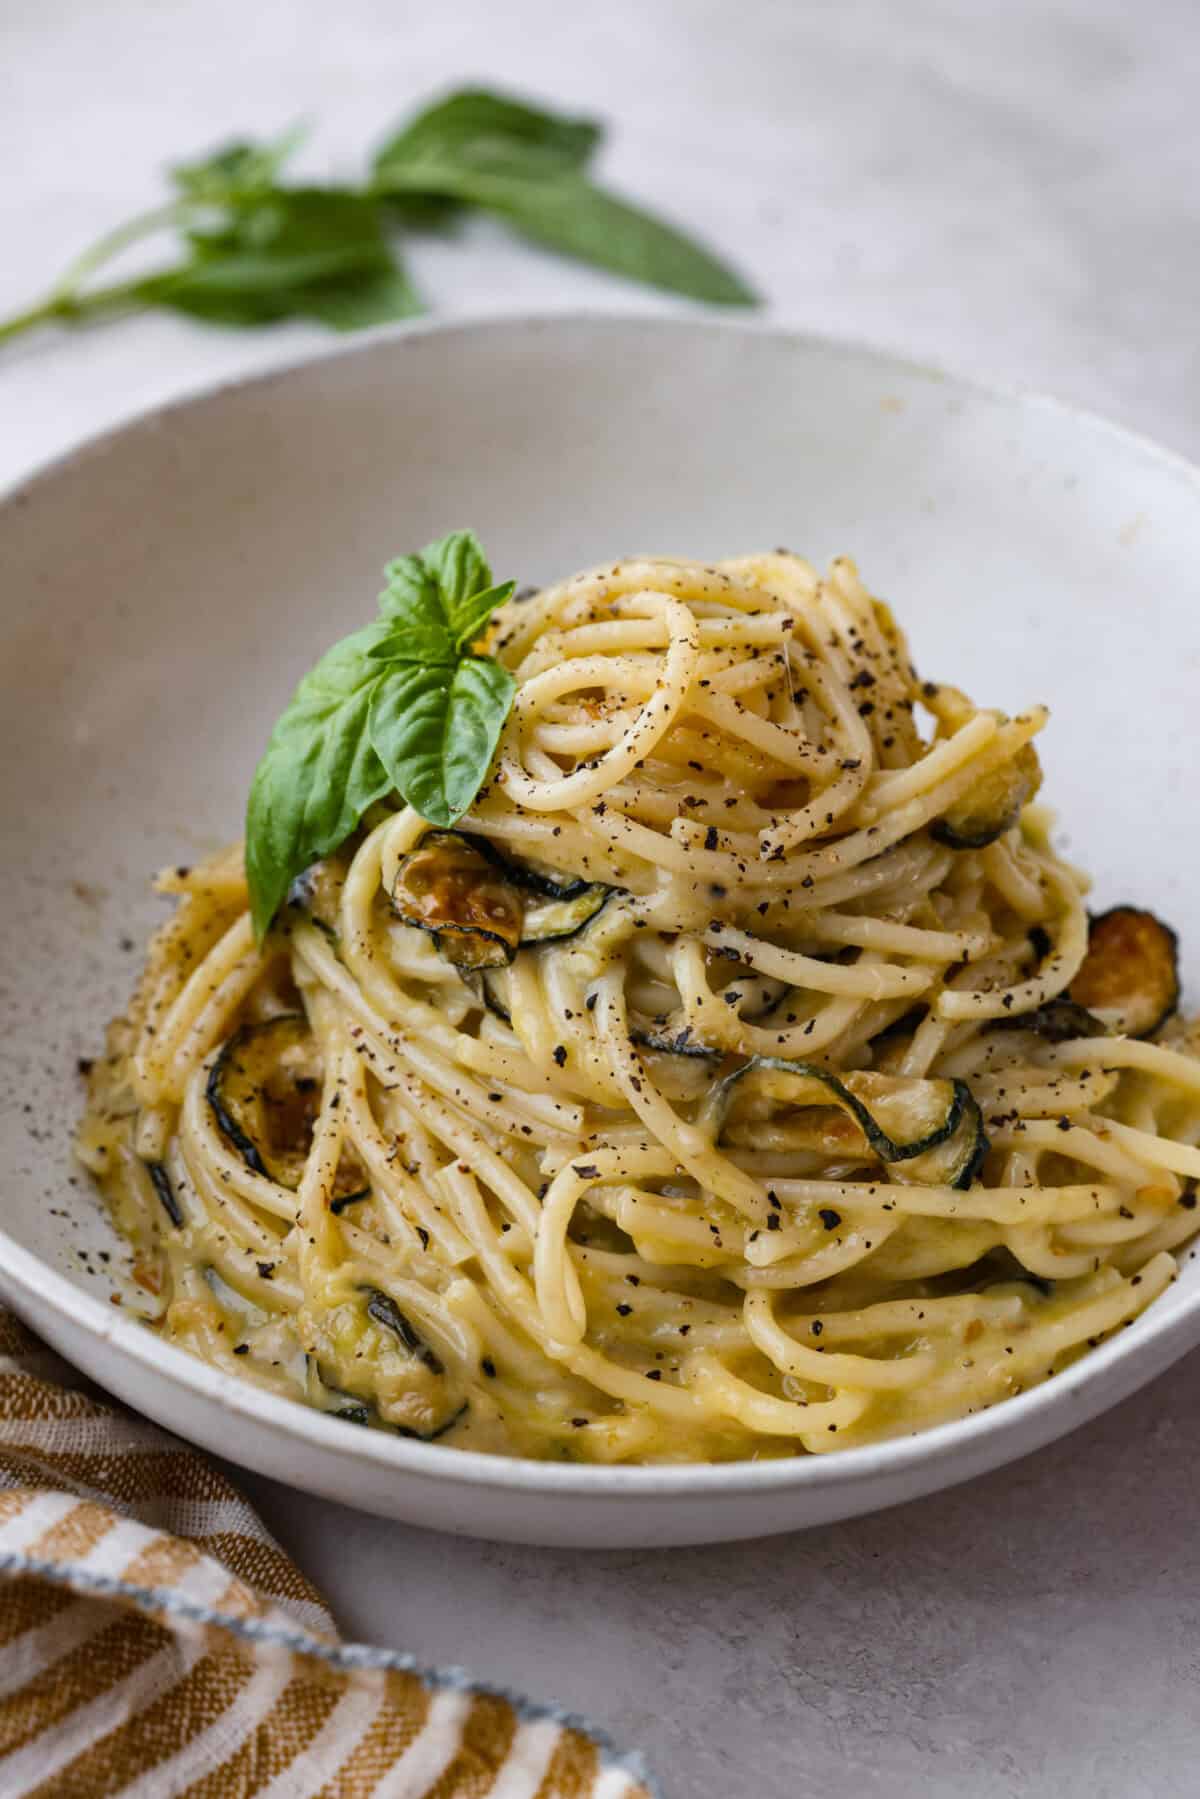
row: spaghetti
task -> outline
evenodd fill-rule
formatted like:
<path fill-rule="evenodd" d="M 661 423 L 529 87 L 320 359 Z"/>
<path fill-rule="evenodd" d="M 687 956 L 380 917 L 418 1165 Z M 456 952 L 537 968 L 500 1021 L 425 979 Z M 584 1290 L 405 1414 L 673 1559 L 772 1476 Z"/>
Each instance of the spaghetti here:
<path fill-rule="evenodd" d="M 164 1335 L 214 1364 L 358 1423 L 487 1451 L 611 1462 L 710 1460 L 820 1452 L 894 1436 L 978 1410 L 1043 1380 L 1137 1316 L 1174 1277 L 1173 1250 L 1192 1234 L 1200 1152 L 1200 1060 L 1189 1028 L 1173 1020 L 1174 939 L 1148 915 L 1125 908 L 1089 925 L 1083 877 L 1052 853 L 1034 796 L 1040 707 L 1007 718 L 915 675 L 901 631 L 843 558 L 824 576 L 783 552 L 726 562 L 629 561 L 578 576 L 497 614 L 489 646 L 520 683 L 489 780 L 455 831 L 435 831 L 400 802 L 375 806 L 350 844 L 303 875 L 261 949 L 252 939 L 240 849 L 159 878 L 179 908 L 153 941 L 140 991 L 95 1068 L 79 1147 L 133 1248 L 137 1304 Z"/>

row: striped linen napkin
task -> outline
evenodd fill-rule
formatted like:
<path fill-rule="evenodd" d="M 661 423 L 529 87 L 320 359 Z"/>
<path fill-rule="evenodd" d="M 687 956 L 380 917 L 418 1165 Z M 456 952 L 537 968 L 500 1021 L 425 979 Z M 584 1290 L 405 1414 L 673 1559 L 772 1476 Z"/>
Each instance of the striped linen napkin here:
<path fill-rule="evenodd" d="M 553 1799 L 652 1799 L 655 1788 L 635 1758 L 620 1757 L 584 1722 L 472 1681 L 460 1672 L 423 1670 L 410 1656 L 341 1642 L 322 1600 L 225 1477 L 191 1449 L 94 1392 L 10 1315 L 0 1309 L 0 1793 L 7 1799 L 168 1799 Z"/>

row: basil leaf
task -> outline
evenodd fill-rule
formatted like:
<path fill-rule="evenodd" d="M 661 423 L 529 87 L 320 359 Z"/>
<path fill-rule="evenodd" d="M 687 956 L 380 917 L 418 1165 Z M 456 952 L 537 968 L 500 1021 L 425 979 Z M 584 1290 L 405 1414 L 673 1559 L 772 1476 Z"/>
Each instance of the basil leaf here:
<path fill-rule="evenodd" d="M 388 792 L 392 780 L 372 746 L 367 723 L 372 696 L 382 677 L 380 667 L 367 654 L 382 632 L 378 621 L 337 643 L 300 683 L 274 730 L 251 786 L 246 815 L 246 868 L 255 933 L 261 941 L 296 874 L 340 845 L 356 826 L 367 807 Z"/>
<path fill-rule="evenodd" d="M 465 166 L 519 168 L 548 174 L 583 168 L 602 138 L 602 129 L 592 121 L 562 117 L 509 96 L 485 90 L 464 89 L 433 103 L 380 147 L 373 162 L 375 177 L 387 185 L 388 171 L 430 160 L 451 159 Z"/>
<path fill-rule="evenodd" d="M 487 558 L 473 532 L 456 532 L 388 565 L 378 620 L 334 646 L 300 684 L 275 729 L 254 777 L 247 807 L 245 859 L 255 933 L 261 942 L 294 877 L 348 838 L 369 806 L 393 789 L 433 824 L 451 825 L 468 810 L 485 778 L 516 688 L 515 677 L 492 659 L 462 654 L 498 605 L 511 594 L 514 582 L 493 585 Z"/>
<path fill-rule="evenodd" d="M 175 270 L 146 279 L 138 285 L 139 298 L 218 323 L 261 324 L 291 316 L 324 317 L 344 299 L 348 284 L 367 282 L 371 287 L 372 318 L 404 316 L 412 310 L 413 298 L 396 267 L 383 232 L 378 205 L 368 197 L 344 191 L 311 188 L 273 189 L 229 200 L 220 228 L 187 232 L 192 259 Z"/>
<path fill-rule="evenodd" d="M 172 182 L 184 197 L 208 204 L 224 204 L 232 197 L 264 190 L 274 185 L 282 167 L 299 146 L 306 133 L 302 127 L 294 126 L 275 140 L 261 144 L 246 140 L 234 140 L 202 158 L 173 166 L 168 172 Z"/>
<path fill-rule="evenodd" d="M 737 274 L 681 232 L 587 182 L 582 172 L 602 136 L 599 128 L 587 121 L 564 119 L 495 94 L 466 89 L 430 107 L 380 148 L 373 163 L 373 188 L 396 199 L 435 199 L 477 206 L 501 214 L 530 237 L 561 252 L 643 282 L 716 304 L 754 304 L 755 296 Z"/>
<path fill-rule="evenodd" d="M 389 635 L 371 650 L 371 658 L 376 661 L 405 663 L 417 661 L 430 666 L 448 665 L 450 661 L 459 658 L 471 648 L 494 611 L 511 597 L 516 587 L 515 581 L 511 580 L 487 589 L 473 598 L 472 605 L 475 610 L 454 640 L 452 655 L 448 657 L 432 649 L 424 655 L 417 649 L 413 634 L 406 629 Z"/>
<path fill-rule="evenodd" d="M 631 279 L 715 305 L 755 305 L 758 298 L 737 272 L 696 241 L 649 214 L 583 180 L 557 181 L 552 187 L 508 182 L 505 192 L 494 194 L 489 205 L 505 215 L 526 235 L 559 252 L 594 264 Z"/>
<path fill-rule="evenodd" d="M 391 781 L 407 803 L 435 826 L 450 827 L 469 809 L 487 773 L 517 685 L 511 672 L 491 660 L 467 657 L 454 667 L 407 664 L 390 667 L 372 691 L 369 715 L 370 740 Z"/>
<path fill-rule="evenodd" d="M 456 649 L 461 654 L 471 647 L 494 612 L 511 597 L 516 587 L 515 579 L 485 589 L 473 595 L 458 609 L 456 628 Z"/>
<path fill-rule="evenodd" d="M 491 584 L 492 572 L 482 547 L 472 530 L 461 530 L 450 533 L 421 551 L 421 559 L 436 583 L 451 632 L 458 636 L 461 610 L 471 597 Z"/>
<path fill-rule="evenodd" d="M 418 553 L 395 559 L 385 570 L 389 582 L 379 600 L 380 610 L 390 623 L 390 635 L 373 651 L 374 657 L 431 663 L 452 663 L 475 638 L 494 609 L 512 594 L 515 582 L 492 586 L 491 570 L 478 539 L 468 530 L 449 534 Z"/>
<path fill-rule="evenodd" d="M 139 298 L 211 323 L 235 326 L 260 326 L 291 317 L 315 315 L 314 306 L 320 304 L 321 287 L 327 282 L 334 287 L 363 266 L 357 259 L 331 254 L 286 263 L 254 255 L 237 255 L 208 262 L 187 265 L 177 271 L 140 284 Z"/>
<path fill-rule="evenodd" d="M 398 557 L 386 566 L 387 585 L 379 597 L 380 614 L 388 626 L 388 634 L 381 637 L 374 654 L 394 659 L 442 664 L 454 661 L 454 638 L 439 597 L 436 579 L 425 563 L 423 552 Z"/>
<path fill-rule="evenodd" d="M 453 198 L 496 213 L 543 245 L 626 277 L 712 304 L 754 305 L 757 297 L 739 275 L 699 243 L 644 211 L 601 190 L 579 174 L 557 173 L 546 179 L 531 178 L 529 173 L 477 167 L 444 157 L 405 164 L 390 162 L 376 170 L 376 184 L 383 190 L 399 194 L 408 189 Z"/>
<path fill-rule="evenodd" d="M 378 206 L 369 196 L 344 189 L 309 186 L 292 188 L 271 187 L 248 194 L 230 194 L 218 229 L 192 229 L 186 236 L 194 255 L 201 260 L 220 260 L 235 254 L 283 259 L 333 256 L 371 258 L 386 250 Z"/>
<path fill-rule="evenodd" d="M 343 277 L 321 282 L 303 296 L 302 312 L 337 331 L 351 331 L 421 314 L 424 308 L 403 267 L 393 253 L 387 266 L 375 272 L 352 273 Z"/>

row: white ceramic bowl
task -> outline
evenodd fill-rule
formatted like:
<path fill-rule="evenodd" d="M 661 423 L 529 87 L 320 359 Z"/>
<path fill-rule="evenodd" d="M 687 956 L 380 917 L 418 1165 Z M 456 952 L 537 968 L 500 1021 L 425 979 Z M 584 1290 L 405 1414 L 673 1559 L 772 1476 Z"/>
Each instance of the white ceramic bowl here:
<path fill-rule="evenodd" d="M 1048 1442 L 1136 1389 L 1200 1339 L 1200 1267 L 1187 1259 L 1181 1280 L 1130 1329 L 1050 1383 L 974 1418 L 881 1446 L 767 1465 L 609 1469 L 484 1458 L 365 1432 L 255 1391 L 160 1342 L 111 1304 L 101 1251 L 112 1242 L 92 1191 L 72 1165 L 70 1145 L 81 1097 L 75 1058 L 98 1050 L 107 1018 L 123 1006 L 160 904 L 146 894 L 149 872 L 236 835 L 256 753 L 295 680 L 326 644 L 372 612 L 380 565 L 390 554 L 469 522 L 503 573 L 538 582 L 606 557 L 642 550 L 716 556 L 784 542 L 818 560 L 848 550 L 908 627 L 921 666 L 1002 707 L 1049 700 L 1048 793 L 1069 825 L 1069 849 L 1097 873 L 1099 900 L 1150 902 L 1181 928 L 1193 978 L 1200 946 L 1200 838 L 1191 809 L 1194 710 L 1200 695 L 1200 477 L 1181 461 L 1051 401 L 998 392 L 861 347 L 702 320 L 558 317 L 390 332 L 144 416 L 54 464 L 0 506 L 0 1151 L 6 1231 L 0 1234 L 0 1295 L 60 1350 L 132 1405 L 197 1442 L 287 1482 L 388 1516 L 460 1532 L 553 1545 L 672 1545 L 773 1532 L 862 1513 L 962 1480 Z"/>

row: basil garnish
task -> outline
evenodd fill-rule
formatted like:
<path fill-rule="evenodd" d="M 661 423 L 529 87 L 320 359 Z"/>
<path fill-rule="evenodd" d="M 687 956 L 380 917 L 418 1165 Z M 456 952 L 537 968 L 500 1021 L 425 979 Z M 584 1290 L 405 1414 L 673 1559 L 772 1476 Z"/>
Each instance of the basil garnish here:
<path fill-rule="evenodd" d="M 711 304 L 753 305 L 755 296 L 737 274 L 696 241 L 593 183 L 587 167 L 604 134 L 596 122 L 565 117 L 503 94 L 466 88 L 426 106 L 386 139 L 363 182 L 320 186 L 292 184 L 287 172 L 302 135 L 294 129 L 272 142 L 233 141 L 206 157 L 174 166 L 169 201 L 108 231 L 81 253 L 43 299 L 0 322 L 0 343 L 35 328 L 155 307 L 180 311 L 214 324 L 252 328 L 287 318 L 314 319 L 335 330 L 350 330 L 411 316 L 423 309 L 399 256 L 403 236 L 436 227 L 466 208 L 485 209 L 523 235 L 558 252 Z M 101 281 L 96 277 L 134 244 L 164 238 L 174 249 L 166 265 L 128 279 Z"/>
<path fill-rule="evenodd" d="M 515 692 L 514 677 L 495 660 L 471 651 L 493 611 L 513 593 L 513 581 L 495 585 L 481 546 L 472 532 L 461 530 L 388 565 L 378 620 L 334 645 L 302 680 L 275 728 L 251 785 L 246 818 L 246 867 L 254 929 L 261 942 L 294 877 L 346 840 L 372 804 L 394 790 L 432 824 L 449 828 L 467 811 L 484 781 Z"/>

